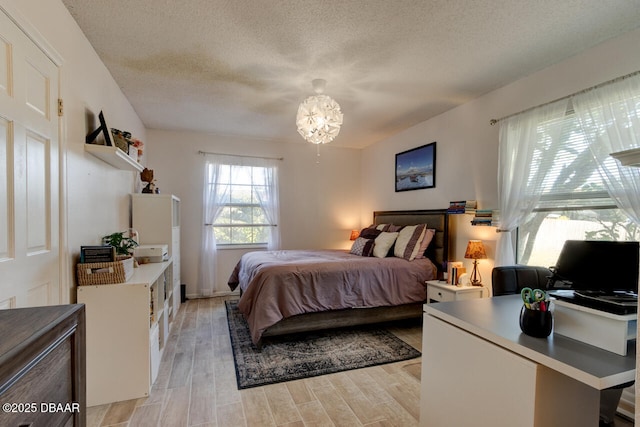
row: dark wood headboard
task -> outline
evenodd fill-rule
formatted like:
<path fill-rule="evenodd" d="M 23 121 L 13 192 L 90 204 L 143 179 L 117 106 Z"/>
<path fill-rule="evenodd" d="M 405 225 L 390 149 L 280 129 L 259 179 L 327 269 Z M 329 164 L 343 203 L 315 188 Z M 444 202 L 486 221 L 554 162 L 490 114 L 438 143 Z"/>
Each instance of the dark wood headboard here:
<path fill-rule="evenodd" d="M 432 242 L 427 250 L 427 254 L 434 263 L 438 269 L 439 273 L 441 273 L 445 262 L 449 261 L 449 237 L 448 216 L 446 208 L 439 210 L 417 210 L 395 211 L 374 211 L 373 216 L 373 222 L 375 225 L 382 224 L 408 225 L 427 224 L 427 227 L 437 230 Z"/>

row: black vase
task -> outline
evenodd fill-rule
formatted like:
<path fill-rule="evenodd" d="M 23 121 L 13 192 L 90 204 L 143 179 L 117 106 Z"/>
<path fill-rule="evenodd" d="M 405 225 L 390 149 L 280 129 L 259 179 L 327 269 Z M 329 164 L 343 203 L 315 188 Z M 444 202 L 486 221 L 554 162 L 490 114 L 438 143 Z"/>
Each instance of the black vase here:
<path fill-rule="evenodd" d="M 519 317 L 519 322 L 521 330 L 526 334 L 533 337 L 544 338 L 549 336 L 553 327 L 553 316 L 551 312 L 547 310 L 546 311 L 529 309 L 523 305 Z"/>

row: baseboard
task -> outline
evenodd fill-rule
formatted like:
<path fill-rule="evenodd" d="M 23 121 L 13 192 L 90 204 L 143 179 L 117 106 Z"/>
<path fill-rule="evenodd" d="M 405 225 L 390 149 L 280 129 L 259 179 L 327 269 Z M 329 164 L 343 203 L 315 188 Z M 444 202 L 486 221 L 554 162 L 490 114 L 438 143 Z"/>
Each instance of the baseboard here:
<path fill-rule="evenodd" d="M 213 295 L 208 296 L 204 296 L 200 294 L 195 293 L 186 295 L 187 299 L 199 299 L 203 298 L 220 297 L 235 296 L 239 296 L 239 292 L 235 291 L 217 291 L 212 294 Z"/>

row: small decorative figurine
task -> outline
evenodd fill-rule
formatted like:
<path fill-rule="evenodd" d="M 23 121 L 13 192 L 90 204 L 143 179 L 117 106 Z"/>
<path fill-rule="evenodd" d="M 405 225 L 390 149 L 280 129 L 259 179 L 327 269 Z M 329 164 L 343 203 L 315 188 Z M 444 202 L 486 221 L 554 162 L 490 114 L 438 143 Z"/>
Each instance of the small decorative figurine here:
<path fill-rule="evenodd" d="M 141 181 L 145 182 L 148 184 L 143 188 L 142 193 L 159 193 L 155 186 L 154 181 L 154 175 L 153 171 L 147 168 L 143 168 L 145 169 L 140 173 Z"/>

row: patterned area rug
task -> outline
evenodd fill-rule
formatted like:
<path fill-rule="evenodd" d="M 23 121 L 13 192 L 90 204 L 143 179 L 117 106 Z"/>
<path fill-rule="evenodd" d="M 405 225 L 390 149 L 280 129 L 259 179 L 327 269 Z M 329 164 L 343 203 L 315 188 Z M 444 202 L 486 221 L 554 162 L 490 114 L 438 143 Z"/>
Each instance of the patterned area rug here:
<path fill-rule="evenodd" d="M 252 343 L 247 323 L 237 309 L 237 301 L 226 301 L 228 322 L 236 371 L 238 389 L 242 389 L 322 375 L 411 359 L 419 357 L 421 353 L 386 330 L 376 326 L 315 332 L 279 337 L 271 337 L 265 341 L 260 352 Z"/>

